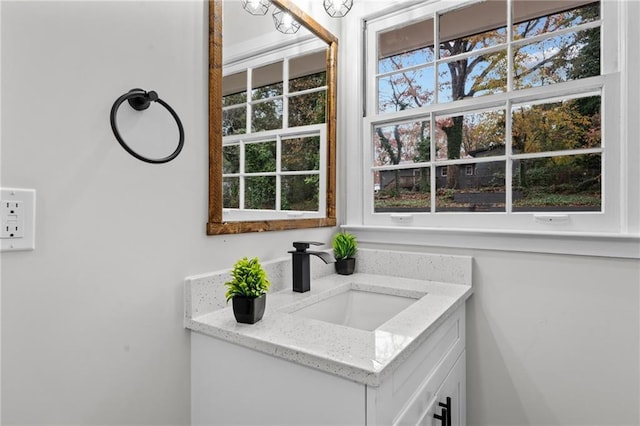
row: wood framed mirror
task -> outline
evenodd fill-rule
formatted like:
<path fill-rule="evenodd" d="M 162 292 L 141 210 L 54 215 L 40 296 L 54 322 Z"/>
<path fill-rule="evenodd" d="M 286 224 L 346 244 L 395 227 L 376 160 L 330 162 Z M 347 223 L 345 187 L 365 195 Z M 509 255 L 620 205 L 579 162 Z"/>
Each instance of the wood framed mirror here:
<path fill-rule="evenodd" d="M 335 201 L 336 173 L 336 104 L 338 39 L 289 0 L 271 0 L 274 6 L 289 14 L 313 35 L 326 44 L 326 88 L 324 119 L 322 124 L 323 142 L 320 146 L 325 155 L 316 174 L 322 182 L 317 185 L 322 189 L 317 198 L 324 198 L 317 202 L 317 211 L 307 217 L 305 212 L 290 212 L 286 218 L 270 215 L 271 211 L 265 210 L 264 218 L 260 217 L 259 209 L 251 210 L 247 220 L 230 220 L 224 214 L 238 206 L 227 207 L 223 198 L 223 185 L 228 185 L 224 172 L 225 166 L 225 156 L 223 152 L 223 137 L 225 131 L 223 124 L 223 17 L 223 0 L 209 0 L 209 207 L 207 229 L 207 235 L 231 234 L 305 228 L 336 226 Z M 279 153 L 285 150 L 279 139 L 273 142 L 273 151 Z M 282 186 L 279 177 L 274 177 L 272 181 L 277 182 L 276 191 L 280 191 Z M 284 210 L 279 202 L 274 204 L 274 210 Z M 240 189 L 248 187 L 251 183 L 243 183 Z M 281 170 L 279 156 L 277 162 L 277 170 Z M 245 210 L 244 204 L 234 210 Z M 250 89 L 247 102 L 251 102 Z M 239 146 L 244 149 L 243 142 L 239 142 Z"/>

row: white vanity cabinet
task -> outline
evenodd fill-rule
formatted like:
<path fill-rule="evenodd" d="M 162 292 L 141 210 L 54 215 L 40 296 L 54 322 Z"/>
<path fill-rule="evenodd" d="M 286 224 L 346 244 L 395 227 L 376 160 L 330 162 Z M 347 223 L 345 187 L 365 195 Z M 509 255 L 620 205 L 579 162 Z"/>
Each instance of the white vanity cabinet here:
<path fill-rule="evenodd" d="M 333 374 L 315 369 L 199 333 L 192 333 L 191 387 L 192 413 L 192 425 L 386 425 L 418 425 L 451 426 L 465 425 L 465 309 L 463 304 L 447 317 L 443 318 L 435 330 L 408 355 L 402 354 L 382 371 L 379 386 L 368 385 Z"/>

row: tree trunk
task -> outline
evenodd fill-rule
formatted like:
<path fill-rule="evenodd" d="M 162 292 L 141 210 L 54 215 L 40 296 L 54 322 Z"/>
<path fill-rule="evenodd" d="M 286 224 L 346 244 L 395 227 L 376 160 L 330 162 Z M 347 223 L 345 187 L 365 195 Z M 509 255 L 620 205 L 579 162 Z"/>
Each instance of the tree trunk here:
<path fill-rule="evenodd" d="M 396 197 L 400 196 L 400 188 L 401 190 L 400 181 L 400 172 L 399 170 L 395 170 L 395 195 Z"/>
<path fill-rule="evenodd" d="M 452 126 L 442 128 L 447 136 L 447 159 L 459 159 L 463 136 L 463 116 L 457 116 L 452 118 L 453 124 Z M 458 166 L 454 165 L 449 165 L 447 168 L 447 188 L 453 189 L 458 187 Z"/>
<path fill-rule="evenodd" d="M 459 187 L 458 177 L 459 173 L 459 166 L 457 165 L 450 165 L 448 166 L 447 167 L 447 171 L 446 188 L 453 189 L 458 189 Z"/>
<path fill-rule="evenodd" d="M 521 187 L 526 188 L 528 187 L 528 183 L 526 177 L 526 166 L 525 161 L 521 160 L 519 165 L 520 185 Z"/>

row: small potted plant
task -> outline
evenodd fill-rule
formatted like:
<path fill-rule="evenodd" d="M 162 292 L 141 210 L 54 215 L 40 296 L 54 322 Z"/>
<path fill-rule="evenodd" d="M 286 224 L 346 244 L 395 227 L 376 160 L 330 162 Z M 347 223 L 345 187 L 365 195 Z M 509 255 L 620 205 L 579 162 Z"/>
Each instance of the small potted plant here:
<path fill-rule="evenodd" d="M 345 275 L 349 275 L 353 273 L 355 269 L 355 255 L 357 251 L 357 241 L 355 236 L 344 231 L 341 231 L 335 235 L 332 242 L 334 255 L 336 260 L 335 265 L 335 269 L 338 274 Z"/>
<path fill-rule="evenodd" d="M 231 272 L 232 280 L 225 283 L 227 289 L 226 296 L 227 302 L 232 298 L 233 310 L 237 322 L 249 324 L 253 324 L 261 320 L 265 310 L 266 302 L 266 293 L 270 287 L 270 283 L 263 268 L 257 257 L 250 259 L 244 257 L 236 262 Z"/>

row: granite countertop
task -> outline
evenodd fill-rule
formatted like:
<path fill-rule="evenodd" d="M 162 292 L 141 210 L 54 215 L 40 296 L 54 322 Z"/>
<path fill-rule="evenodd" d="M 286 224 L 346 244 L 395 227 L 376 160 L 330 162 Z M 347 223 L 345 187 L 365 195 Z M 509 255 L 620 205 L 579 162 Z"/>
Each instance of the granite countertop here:
<path fill-rule="evenodd" d="M 450 282 L 384 275 L 377 273 L 358 273 L 348 276 L 330 274 L 312 279 L 311 291 L 304 293 L 296 293 L 287 288 L 268 293 L 266 310 L 262 320 L 252 325 L 236 323 L 231 307 L 208 309 L 201 313 L 193 307 L 193 280 L 188 280 L 185 325 L 188 329 L 282 358 L 370 386 L 379 386 L 383 379 L 399 365 L 447 318 L 471 296 L 471 258 L 462 259 L 461 275 Z M 373 331 L 367 331 L 290 314 L 301 307 L 322 299 L 327 295 L 338 292 L 345 287 L 377 289 L 395 295 L 425 295 Z"/>

